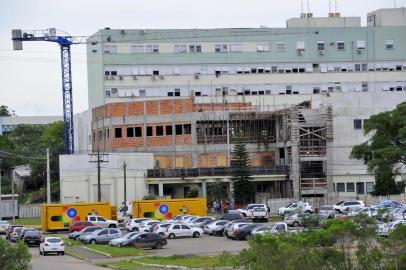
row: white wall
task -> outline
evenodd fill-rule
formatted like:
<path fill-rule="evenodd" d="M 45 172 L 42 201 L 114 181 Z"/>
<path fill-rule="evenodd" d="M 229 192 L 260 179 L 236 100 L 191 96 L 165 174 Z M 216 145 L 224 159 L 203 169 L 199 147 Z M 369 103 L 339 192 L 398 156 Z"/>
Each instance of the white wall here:
<path fill-rule="evenodd" d="M 103 156 L 103 159 L 109 161 L 101 164 L 101 174 L 102 196 L 103 201 L 107 201 L 119 206 L 124 199 L 123 187 L 124 189 L 123 170 L 123 166 L 124 160 L 127 164 L 127 201 L 139 199 L 148 194 L 145 181 L 146 169 L 153 169 L 153 155 L 148 153 L 111 153 L 107 156 Z M 61 202 L 72 202 L 93 201 L 97 196 L 97 163 L 90 163 L 89 160 L 96 161 L 96 156 L 91 157 L 87 154 L 77 154 L 73 155 L 60 155 L 60 168 Z"/>

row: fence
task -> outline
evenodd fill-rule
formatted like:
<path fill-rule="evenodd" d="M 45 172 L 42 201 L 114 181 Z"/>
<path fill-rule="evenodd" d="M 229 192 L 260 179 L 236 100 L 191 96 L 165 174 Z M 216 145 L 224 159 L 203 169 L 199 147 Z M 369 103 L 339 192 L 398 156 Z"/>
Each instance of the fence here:
<path fill-rule="evenodd" d="M 379 200 L 389 199 L 405 203 L 406 201 L 406 192 L 405 194 L 386 196 L 381 196 L 375 197 L 370 195 L 360 196 L 346 196 L 334 195 L 327 197 L 312 197 L 302 198 L 302 201 L 308 202 L 315 208 L 319 208 L 323 205 L 331 205 L 336 203 L 340 201 L 351 200 L 362 200 L 367 205 L 371 205 L 376 204 Z M 277 213 L 279 208 L 287 206 L 291 202 L 295 200 L 292 198 L 268 199 L 260 198 L 257 197 L 257 203 L 267 203 L 270 208 L 270 213 Z"/>
<path fill-rule="evenodd" d="M 0 200 L 0 220 L 3 218 L 12 218 L 13 216 L 13 202 L 10 198 L 10 200 Z M 18 201 L 16 200 L 14 200 L 14 215 L 15 217 L 18 216 Z"/>
<path fill-rule="evenodd" d="M 19 216 L 20 218 L 39 217 L 41 216 L 41 209 L 40 204 L 34 204 L 22 205 L 23 204 L 19 205 Z"/>

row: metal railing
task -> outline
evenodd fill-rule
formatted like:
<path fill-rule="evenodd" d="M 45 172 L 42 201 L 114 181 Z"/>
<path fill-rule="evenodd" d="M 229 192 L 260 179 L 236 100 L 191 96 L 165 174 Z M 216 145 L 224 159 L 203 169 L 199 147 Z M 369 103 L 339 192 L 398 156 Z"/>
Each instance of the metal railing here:
<path fill-rule="evenodd" d="M 147 178 L 182 178 L 189 177 L 212 176 L 230 176 L 232 172 L 231 167 L 215 167 L 213 168 L 186 168 L 164 169 L 151 169 L 147 171 Z M 251 167 L 251 175 L 287 175 L 289 171 L 289 166 L 279 166 L 267 167 Z"/>
<path fill-rule="evenodd" d="M 325 178 L 303 178 L 301 180 L 301 186 L 302 190 L 307 190 L 322 189 L 326 189 L 327 187 L 327 179 Z"/>

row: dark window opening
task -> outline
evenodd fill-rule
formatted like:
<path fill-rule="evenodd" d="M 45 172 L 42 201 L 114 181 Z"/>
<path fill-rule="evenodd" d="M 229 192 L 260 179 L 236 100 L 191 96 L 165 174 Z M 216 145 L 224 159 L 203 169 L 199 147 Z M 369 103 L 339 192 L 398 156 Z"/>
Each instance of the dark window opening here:
<path fill-rule="evenodd" d="M 174 96 L 174 93 L 172 92 L 168 92 L 167 95 L 170 96 Z"/>
<path fill-rule="evenodd" d="M 183 126 L 184 130 L 184 134 L 191 134 L 191 124 L 184 124 Z"/>
<path fill-rule="evenodd" d="M 142 128 L 140 127 L 136 127 L 134 128 L 135 132 L 133 133 L 135 133 L 135 137 L 142 137 Z"/>
<path fill-rule="evenodd" d="M 156 136 L 163 136 L 163 126 L 156 126 Z"/>
<path fill-rule="evenodd" d="M 127 130 L 127 137 L 130 138 L 130 137 L 134 137 L 134 128 L 132 127 L 128 127 Z"/>
<path fill-rule="evenodd" d="M 172 131 L 172 127 L 173 126 L 170 125 L 166 126 L 166 135 L 168 136 L 173 134 Z"/>
<path fill-rule="evenodd" d="M 360 119 L 354 119 L 354 129 L 362 129 L 362 120 Z"/>
<path fill-rule="evenodd" d="M 183 134 L 183 130 L 182 125 L 176 125 L 175 128 L 175 134 L 178 135 L 182 135 Z"/>
<path fill-rule="evenodd" d="M 153 75 L 159 75 L 159 70 L 153 70 Z"/>
<path fill-rule="evenodd" d="M 115 138 L 122 138 L 122 128 L 115 128 Z"/>
<path fill-rule="evenodd" d="M 108 75 L 106 76 L 110 75 L 110 71 L 105 71 L 105 75 Z"/>
<path fill-rule="evenodd" d="M 111 75 L 113 76 L 117 76 L 117 71 L 111 71 Z"/>
<path fill-rule="evenodd" d="M 195 92 L 195 96 L 201 96 L 201 92 Z"/>
<path fill-rule="evenodd" d="M 147 136 L 153 136 L 153 127 L 152 126 L 148 126 L 147 129 Z"/>

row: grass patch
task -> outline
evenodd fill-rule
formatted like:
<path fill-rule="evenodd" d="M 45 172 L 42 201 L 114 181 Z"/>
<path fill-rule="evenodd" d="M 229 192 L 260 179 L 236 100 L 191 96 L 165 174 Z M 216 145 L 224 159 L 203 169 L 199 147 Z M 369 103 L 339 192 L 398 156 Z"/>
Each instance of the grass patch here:
<path fill-rule="evenodd" d="M 13 222 L 11 221 L 12 224 L 16 224 L 26 226 L 39 226 L 41 225 L 41 221 L 40 217 L 33 217 L 35 218 L 30 218 L 16 219 L 15 222 Z"/>
<path fill-rule="evenodd" d="M 283 220 L 283 216 L 277 215 L 270 215 L 269 217 L 269 221 L 272 222 L 282 222 Z"/>
<path fill-rule="evenodd" d="M 155 267 L 153 266 L 149 266 L 138 264 L 132 261 L 120 261 L 122 262 L 112 263 L 102 263 L 96 264 L 97 266 L 109 268 L 107 267 L 113 267 L 116 269 L 121 269 L 125 270 L 130 269 L 164 269 L 162 268 Z"/>
<path fill-rule="evenodd" d="M 139 266 L 138 262 L 149 264 L 167 265 L 182 266 L 192 268 L 202 268 L 206 267 L 208 268 L 233 266 L 233 263 L 236 256 L 225 253 L 223 255 L 215 256 L 180 256 L 178 255 L 166 257 L 147 257 L 130 260 L 109 264 L 122 269 L 134 269 L 135 266 Z"/>
<path fill-rule="evenodd" d="M 133 247 L 113 247 L 106 245 L 86 245 L 86 247 L 87 247 L 94 250 L 103 252 L 108 254 L 115 258 L 121 257 L 136 256 L 143 255 L 147 253 L 143 250 L 137 249 Z"/>

